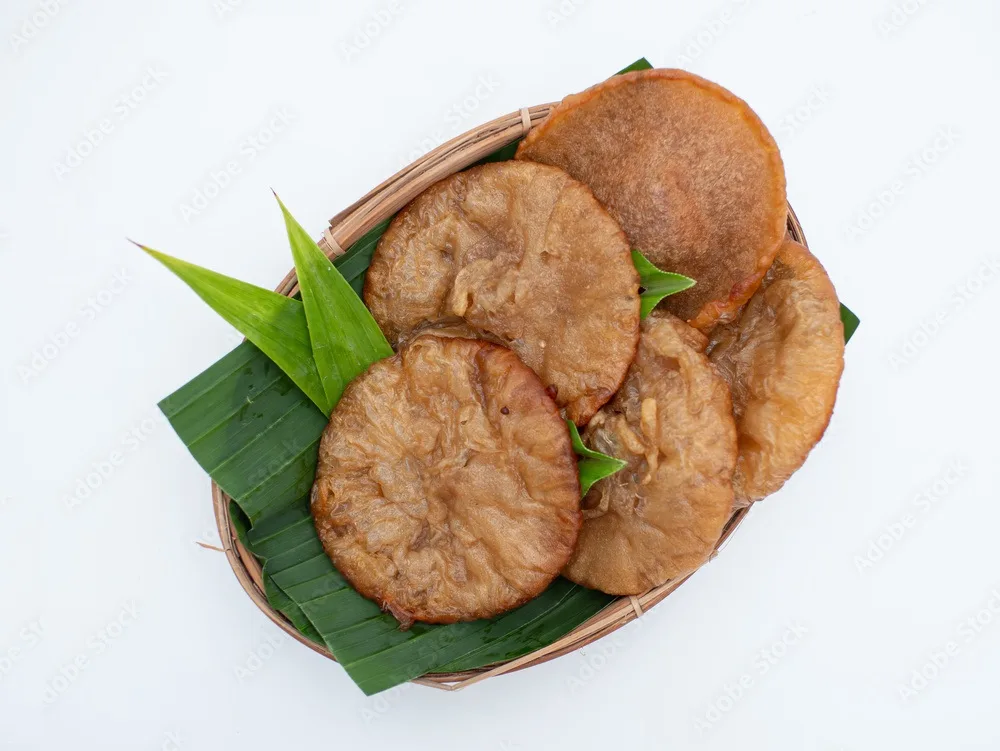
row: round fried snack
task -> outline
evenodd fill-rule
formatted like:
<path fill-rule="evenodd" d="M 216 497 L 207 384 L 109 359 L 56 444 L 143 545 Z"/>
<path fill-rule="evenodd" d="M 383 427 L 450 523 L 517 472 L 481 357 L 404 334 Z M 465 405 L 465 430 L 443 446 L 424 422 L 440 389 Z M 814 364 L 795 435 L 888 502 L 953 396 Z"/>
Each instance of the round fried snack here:
<path fill-rule="evenodd" d="M 787 211 L 784 168 L 776 143 L 756 114 L 741 100 L 718 85 L 681 70 L 657 69 L 623 74 L 563 100 L 538 127 L 532 130 L 518 148 L 517 158 L 559 166 L 586 184 L 619 222 L 633 245 L 658 267 L 695 278 L 697 286 L 667 298 L 661 306 L 706 332 L 719 318 L 725 320 L 751 296 L 772 261 L 785 233 Z"/>
<path fill-rule="evenodd" d="M 318 468 L 310 502 L 317 531 L 328 556 L 356 590 L 396 616 L 405 629 L 414 621 L 446 623 L 492 617 L 538 596 L 558 574 L 573 550 L 580 524 L 580 488 L 567 426 L 537 376 L 510 350 L 485 341 L 427 336 L 417 338 L 392 357 L 376 363 L 348 386 L 333 413 L 320 443 Z"/>
<path fill-rule="evenodd" d="M 492 163 L 451 176 L 425 191 L 395 218 L 378 245 L 363 288 L 365 303 L 394 346 L 414 330 L 432 323 L 463 322 L 503 342 L 536 372 L 571 420 L 582 425 L 617 391 L 637 348 L 640 315 L 639 282 L 625 234 L 587 188 L 556 167 L 516 162 Z"/>
<path fill-rule="evenodd" d="M 737 321 L 714 329 L 709 348 L 710 358 L 731 387 L 739 440 L 739 457 L 734 481 L 737 506 L 745 506 L 774 492 L 803 464 L 810 450 L 821 439 L 831 417 L 844 364 L 844 335 L 836 292 L 822 265 L 806 248 L 789 239 L 782 247 L 771 269 Z"/>
<path fill-rule="evenodd" d="M 615 595 L 636 595 L 693 570 L 709 558 L 730 515 L 733 501 L 732 477 L 736 461 L 736 433 L 728 388 L 704 354 L 705 336 L 673 316 L 655 311 L 643 324 L 637 356 L 622 388 L 611 402 L 600 410 L 585 431 L 584 439 L 588 446 L 628 462 L 625 469 L 595 484 L 583 501 L 584 520 L 577 546 L 564 574 L 571 581 Z"/>

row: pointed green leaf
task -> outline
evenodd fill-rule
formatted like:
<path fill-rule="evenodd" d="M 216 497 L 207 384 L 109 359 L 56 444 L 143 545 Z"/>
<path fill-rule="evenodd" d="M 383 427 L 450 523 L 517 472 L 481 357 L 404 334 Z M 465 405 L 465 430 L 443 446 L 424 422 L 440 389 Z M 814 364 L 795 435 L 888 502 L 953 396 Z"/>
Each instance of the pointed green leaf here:
<path fill-rule="evenodd" d="M 620 71 L 615 75 L 619 75 L 640 70 L 647 70 L 653 67 L 645 57 L 643 57 Z"/>
<path fill-rule="evenodd" d="M 685 290 L 694 286 L 696 282 L 688 277 L 675 273 L 662 271 L 645 258 L 639 250 L 632 250 L 632 258 L 635 266 L 640 275 L 641 299 L 641 318 L 645 319 L 661 300 L 668 296 Z"/>
<path fill-rule="evenodd" d="M 349 284 L 312 238 L 292 216 L 279 198 L 278 202 L 284 216 L 306 316 L 313 358 L 321 380 L 326 398 L 319 406 L 327 415 L 332 411 L 347 384 L 378 360 L 392 356 L 393 352 L 374 319 Z"/>
<path fill-rule="evenodd" d="M 843 323 L 845 343 L 849 342 L 860 324 L 860 319 L 849 309 L 841 303 L 840 308 L 840 315 Z"/>
<path fill-rule="evenodd" d="M 578 465 L 582 495 L 586 495 L 590 488 L 599 480 L 612 475 L 624 468 L 628 463 L 615 458 L 593 450 L 584 445 L 576 425 L 571 421 L 567 419 L 573 448 L 579 458 Z"/>
<path fill-rule="evenodd" d="M 141 245 L 141 249 L 164 265 L 184 282 L 215 311 L 264 352 L 317 404 L 326 400 L 322 382 L 312 355 L 312 347 L 302 303 L 273 292 L 172 257 Z"/>

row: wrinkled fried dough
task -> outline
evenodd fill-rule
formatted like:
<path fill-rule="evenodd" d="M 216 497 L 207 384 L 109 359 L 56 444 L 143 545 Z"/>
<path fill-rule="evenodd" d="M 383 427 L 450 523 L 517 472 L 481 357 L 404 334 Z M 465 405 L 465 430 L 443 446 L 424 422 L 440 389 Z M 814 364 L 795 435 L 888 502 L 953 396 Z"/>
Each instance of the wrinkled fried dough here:
<path fill-rule="evenodd" d="M 787 239 L 762 284 L 735 322 L 715 329 L 709 346 L 710 358 L 731 387 L 739 437 L 739 458 L 734 480 L 737 506 L 743 506 L 777 491 L 804 462 L 811 448 L 821 439 L 831 416 L 844 363 L 844 334 L 835 289 L 821 264 L 805 247 Z"/>
<path fill-rule="evenodd" d="M 639 594 L 696 568 L 710 557 L 731 511 L 733 500 L 732 478 L 736 460 L 736 433 L 728 388 L 704 355 L 705 336 L 673 316 L 655 311 L 643 324 L 638 354 L 623 386 L 612 402 L 600 410 L 585 431 L 584 440 L 591 447 L 629 462 L 620 472 L 596 483 L 584 499 L 584 520 L 578 544 L 563 575 L 582 585 L 616 595 Z"/>
<path fill-rule="evenodd" d="M 312 511 L 318 534 L 333 563 L 359 593 L 379 603 L 406 627 L 413 621 L 445 623 L 491 617 L 525 602 L 541 593 L 565 565 L 576 541 L 580 522 L 580 487 L 567 427 L 538 378 L 510 350 L 484 341 L 423 335 L 392 357 L 377 363 L 349 385 L 333 413 L 320 444 L 318 468 L 312 494 Z"/>
<path fill-rule="evenodd" d="M 695 278 L 697 286 L 666 299 L 662 306 L 704 331 L 736 311 L 752 294 L 771 263 L 785 233 L 787 211 L 783 165 L 776 144 L 762 122 L 745 103 L 721 87 L 685 71 L 660 69 L 635 72 L 615 77 L 584 92 L 564 99 L 539 126 L 531 131 L 518 149 L 517 158 L 556 165 L 588 185 L 621 225 L 635 249 L 639 249 L 658 267 Z"/>
<path fill-rule="evenodd" d="M 516 162 L 490 164 L 454 175 L 429 188 L 397 216 L 379 243 L 367 275 L 364 298 L 375 319 L 394 345 L 428 323 L 461 321 L 507 344 L 550 387 L 569 418 L 582 425 L 617 391 L 637 347 L 640 309 L 638 279 L 624 233 L 586 187 L 554 167 Z"/>

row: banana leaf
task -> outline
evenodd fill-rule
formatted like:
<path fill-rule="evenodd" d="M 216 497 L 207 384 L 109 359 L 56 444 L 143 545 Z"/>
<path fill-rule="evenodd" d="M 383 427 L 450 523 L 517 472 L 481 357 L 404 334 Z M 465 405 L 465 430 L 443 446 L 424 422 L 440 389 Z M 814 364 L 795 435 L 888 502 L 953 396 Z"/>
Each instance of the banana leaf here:
<path fill-rule="evenodd" d="M 272 606 L 281 613 L 302 633 L 311 640 L 319 644 L 324 644 L 321 635 L 317 632 L 303 612 L 277 585 L 265 565 L 263 569 L 262 577 L 264 585 L 265 595 Z M 236 503 L 231 501 L 229 507 L 229 511 L 233 526 L 241 543 L 249 549 L 250 543 L 248 536 L 250 528 L 249 520 Z"/>

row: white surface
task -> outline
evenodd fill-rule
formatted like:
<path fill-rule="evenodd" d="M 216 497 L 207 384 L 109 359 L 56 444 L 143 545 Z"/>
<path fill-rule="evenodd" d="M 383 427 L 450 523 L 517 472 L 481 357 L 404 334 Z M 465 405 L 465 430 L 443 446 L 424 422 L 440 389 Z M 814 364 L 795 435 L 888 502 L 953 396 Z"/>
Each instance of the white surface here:
<path fill-rule="evenodd" d="M 0 521 L 0 747 L 19 749 L 493 748 L 498 749 L 998 749 L 995 677 L 1000 669 L 1000 609 L 981 629 L 961 625 L 986 607 L 1000 608 L 998 471 L 996 318 L 1000 315 L 997 106 L 1000 8 L 994 0 L 775 0 L 492 3 L 403 0 L 347 3 L 265 0 L 162 2 L 47 0 L 3 0 L 0 30 L 10 41 L 0 52 L 0 254 L 2 346 Z M 791 201 L 843 298 L 864 320 L 849 348 L 837 411 L 824 441 L 783 491 L 756 508 L 720 557 L 640 622 L 578 654 L 453 695 L 413 686 L 365 699 L 338 667 L 280 635 L 242 592 L 222 557 L 193 543 L 215 540 L 207 479 L 155 411 L 154 403 L 233 347 L 235 334 L 167 272 L 126 243 L 125 236 L 264 286 L 272 286 L 292 265 L 271 186 L 316 235 L 326 219 L 430 146 L 498 115 L 578 91 L 644 54 L 656 65 L 684 64 L 749 100 L 783 147 Z M 215 198 L 194 215 L 183 208 L 230 161 L 240 169 Z M 97 492 L 71 508 L 67 502 L 79 480 L 109 458 L 117 462 Z M 906 701 L 899 688 L 954 640 L 939 675 Z M 862 568 L 857 563 L 888 526 L 900 537 L 878 562 Z M 77 658 L 86 667 L 48 704 L 47 686 Z M 78 165 L 67 153 L 104 120 L 106 133 Z M 52 338 L 51 362 L 29 377 L 20 373 Z M 278 132 L 264 145 L 246 140 L 273 122 Z M 870 223 L 861 216 L 881 200 L 890 205 Z M 788 633 L 780 658 L 761 656 Z"/>

